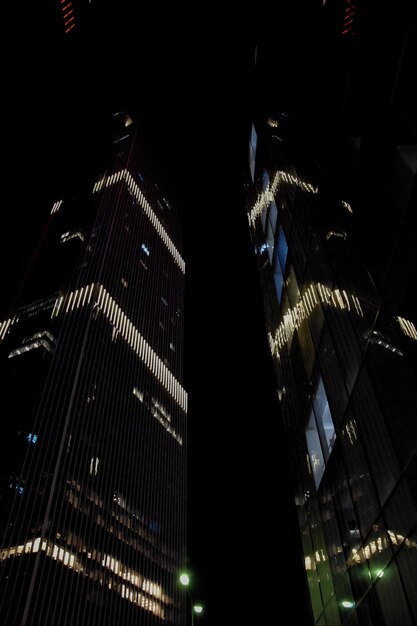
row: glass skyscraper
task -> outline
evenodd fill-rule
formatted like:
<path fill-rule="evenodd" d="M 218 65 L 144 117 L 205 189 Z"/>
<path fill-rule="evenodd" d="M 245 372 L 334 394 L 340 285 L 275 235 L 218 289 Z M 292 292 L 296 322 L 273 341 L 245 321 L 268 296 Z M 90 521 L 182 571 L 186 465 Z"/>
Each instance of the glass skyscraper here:
<path fill-rule="evenodd" d="M 183 624 L 185 618 L 178 586 L 178 571 L 184 566 L 186 519 L 186 425 L 187 395 L 182 385 L 184 261 L 180 251 L 179 217 L 148 174 L 137 129 L 128 116 L 120 114 L 109 169 L 89 186 L 54 202 L 28 278 L 8 319 L 0 324 L 0 343 L 2 422 L 1 488 L 0 615 L 1 624 L 49 625 L 64 624 Z"/>
<path fill-rule="evenodd" d="M 417 622 L 417 311 L 415 303 L 417 199 L 416 178 L 417 161 L 415 111 L 410 105 L 407 86 L 415 68 L 415 42 L 398 13 L 392 17 L 395 36 L 390 43 L 390 66 L 382 66 L 388 52 L 381 47 L 381 68 L 372 74 L 369 91 L 363 71 L 374 63 L 381 38 L 377 21 L 356 41 L 345 41 L 360 28 L 353 19 L 329 37 L 326 55 L 348 59 L 348 77 L 341 66 L 338 79 L 344 95 L 343 112 L 334 108 L 332 121 L 319 109 L 339 100 L 332 83 L 315 105 L 322 131 L 317 130 L 316 145 L 306 131 L 312 129 L 313 113 L 306 111 L 304 128 L 301 104 L 297 116 L 281 112 L 270 117 L 261 114 L 250 131 L 247 194 L 247 214 L 263 290 L 269 343 L 276 373 L 279 409 L 285 428 L 294 483 L 296 505 L 312 611 L 312 622 L 318 626 L 358 625 L 411 626 Z M 270 110 L 277 111 L 276 99 L 269 102 Z M 340 114 L 342 132 L 333 120 Z"/>

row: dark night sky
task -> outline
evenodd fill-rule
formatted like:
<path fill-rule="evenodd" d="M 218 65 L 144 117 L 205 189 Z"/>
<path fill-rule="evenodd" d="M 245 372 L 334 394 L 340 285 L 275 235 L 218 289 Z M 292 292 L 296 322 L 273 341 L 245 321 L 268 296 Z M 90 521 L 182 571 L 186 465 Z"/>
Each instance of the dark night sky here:
<path fill-rule="evenodd" d="M 196 581 L 191 593 L 207 604 L 207 617 L 200 622 L 278 621 L 279 612 L 299 588 L 299 602 L 291 608 L 294 623 L 308 624 L 299 546 L 285 448 L 274 396 L 275 389 L 264 331 L 261 303 L 243 203 L 242 184 L 246 155 L 248 122 L 256 97 L 249 85 L 254 41 L 260 33 L 254 16 L 240 12 L 238 21 L 215 6 L 199 7 L 194 15 L 176 8 L 167 13 L 157 6 L 152 15 L 132 14 L 132 3 L 124 0 L 114 6 L 70 41 L 62 42 L 59 26 L 50 19 L 50 5 L 41 10 L 37 5 L 10 18 L 15 41 L 6 64 L 3 133 L 7 165 L 3 183 L 3 221 L 0 257 L 3 288 L 8 295 L 27 262 L 25 251 L 36 239 L 54 201 L 60 197 L 69 180 L 86 171 L 91 160 L 99 157 L 103 130 L 112 111 L 125 108 L 132 112 L 143 128 L 145 147 L 165 179 L 168 194 L 185 215 L 185 254 L 187 263 L 186 360 L 186 385 L 190 393 L 189 516 L 189 566 Z"/>

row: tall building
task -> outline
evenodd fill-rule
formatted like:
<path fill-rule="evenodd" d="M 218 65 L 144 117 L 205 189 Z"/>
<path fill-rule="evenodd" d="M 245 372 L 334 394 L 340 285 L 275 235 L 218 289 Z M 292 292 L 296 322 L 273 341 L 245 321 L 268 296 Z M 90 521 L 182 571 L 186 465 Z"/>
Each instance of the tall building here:
<path fill-rule="evenodd" d="M 313 104 L 306 98 L 295 109 L 280 110 L 280 90 L 285 92 L 286 84 L 280 82 L 264 101 L 250 133 L 247 203 L 248 218 L 264 295 L 268 337 L 276 373 L 278 402 L 287 437 L 313 622 L 319 626 L 358 625 L 411 626 L 417 623 L 417 313 L 415 293 L 417 270 L 417 184 L 417 118 L 409 87 L 416 70 L 415 33 L 409 16 L 397 10 L 382 18 L 390 24 L 389 43 L 381 30 L 381 16 L 372 12 L 370 3 L 358 18 L 355 2 L 347 20 L 348 3 L 329 2 L 316 17 L 324 43 L 320 52 L 341 62 L 334 82 L 314 54 L 307 60 L 316 73 L 308 79 L 318 85 Z M 258 52 L 258 71 L 262 76 L 278 59 L 270 59 L 264 49 Z"/>
<path fill-rule="evenodd" d="M 186 425 L 187 395 L 182 385 L 184 260 L 181 255 L 178 217 L 147 171 L 138 133 L 128 116 L 117 115 L 118 132 L 109 169 L 85 191 L 55 199 L 28 278 L 9 317 L 0 325 L 1 395 L 3 405 L 1 471 L 1 597 L 0 620 L 2 624 L 183 624 L 185 619 L 177 582 L 179 569 L 184 566 L 185 544 Z"/>

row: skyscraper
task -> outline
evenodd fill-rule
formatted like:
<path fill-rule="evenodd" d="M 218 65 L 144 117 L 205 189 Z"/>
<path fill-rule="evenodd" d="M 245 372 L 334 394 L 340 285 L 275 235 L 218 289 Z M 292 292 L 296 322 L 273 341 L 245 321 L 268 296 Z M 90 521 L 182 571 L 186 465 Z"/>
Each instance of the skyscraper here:
<path fill-rule="evenodd" d="M 185 552 L 186 415 L 187 395 L 182 385 L 184 263 L 179 247 L 180 233 L 178 216 L 148 174 L 137 130 L 129 117 L 120 113 L 110 166 L 88 190 L 55 200 L 30 272 L 11 315 L 1 323 L 1 381 L 3 402 L 1 473 L 1 623 L 6 624 L 181 624 L 184 619 L 177 581 Z"/>
<path fill-rule="evenodd" d="M 317 7 L 323 12 L 322 33 L 327 33 L 324 47 L 327 57 L 340 60 L 339 74 L 334 82 L 312 54 L 309 60 L 317 87 L 312 106 L 306 98 L 295 111 L 281 111 L 278 87 L 250 132 L 247 206 L 248 218 L 264 295 L 268 337 L 276 374 L 278 402 L 287 437 L 313 622 L 318 625 L 360 624 L 413 625 L 417 620 L 416 576 L 417 568 L 417 379 L 417 310 L 415 305 L 416 251 L 416 177 L 417 161 L 416 112 L 408 86 L 415 71 L 415 40 L 407 17 L 399 10 L 390 15 L 390 43 L 380 30 L 382 17 L 369 9 L 357 21 L 350 12 L 352 28 L 334 27 L 326 8 Z M 329 12 L 339 7 L 339 17 L 345 13 L 343 3 L 329 2 Z M 295 73 L 300 92 L 306 89 Z M 268 105 L 275 115 L 263 115 Z M 269 68 L 278 60 L 269 58 Z"/>

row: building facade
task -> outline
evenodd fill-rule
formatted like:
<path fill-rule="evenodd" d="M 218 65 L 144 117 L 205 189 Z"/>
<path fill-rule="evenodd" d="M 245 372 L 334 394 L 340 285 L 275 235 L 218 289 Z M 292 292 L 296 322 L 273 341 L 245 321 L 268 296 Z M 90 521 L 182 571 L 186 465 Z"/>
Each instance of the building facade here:
<path fill-rule="evenodd" d="M 30 275 L 11 314 L 1 325 L 1 381 L 3 406 L 9 417 L 2 419 L 1 552 L 1 623 L 6 624 L 183 624 L 185 618 L 177 582 L 179 569 L 184 566 L 186 519 L 186 425 L 187 395 L 182 385 L 184 263 L 179 246 L 179 221 L 166 198 L 148 176 L 137 131 L 128 116 L 122 116 L 109 169 L 86 191 L 54 202 Z"/>
<path fill-rule="evenodd" d="M 340 50 L 351 60 L 342 102 L 328 127 L 322 126 L 319 146 L 303 146 L 291 127 L 291 116 L 283 114 L 257 120 L 250 134 L 247 204 L 248 219 L 264 296 L 268 338 L 276 372 L 278 402 L 287 437 L 313 622 L 319 626 L 358 625 L 411 626 L 417 624 L 417 309 L 415 304 L 417 192 L 416 185 L 416 118 L 409 101 L 407 87 L 413 63 L 415 42 L 408 35 L 408 26 L 396 16 L 390 48 L 394 67 L 369 79 L 378 88 L 373 99 L 360 106 L 363 68 L 375 61 L 373 43 L 382 38 L 374 29 L 364 33 L 362 41 L 353 41 L 348 55 L 344 37 L 356 35 L 358 25 L 354 19 L 342 28 Z M 331 95 L 337 103 L 339 97 L 328 88 L 323 101 Z M 317 95 L 317 110 L 324 103 Z"/>

